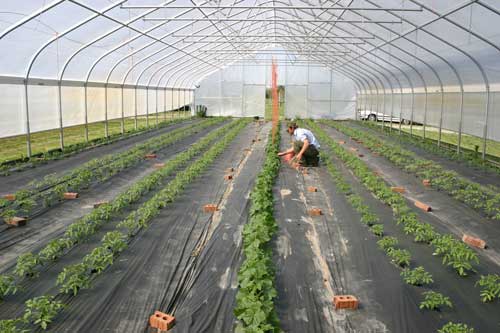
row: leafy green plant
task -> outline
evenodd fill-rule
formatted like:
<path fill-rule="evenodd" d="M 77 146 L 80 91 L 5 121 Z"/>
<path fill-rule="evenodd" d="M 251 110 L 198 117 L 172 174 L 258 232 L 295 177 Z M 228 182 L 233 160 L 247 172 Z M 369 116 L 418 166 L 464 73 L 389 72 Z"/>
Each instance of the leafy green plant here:
<path fill-rule="evenodd" d="M 461 323 L 456 323 L 448 322 L 448 323 L 444 325 L 441 329 L 438 330 L 438 333 L 474 333 L 475 330 L 471 327 L 468 327 L 468 325 Z"/>
<path fill-rule="evenodd" d="M 60 301 L 55 301 L 52 296 L 40 296 L 26 301 L 26 307 L 25 312 L 23 318 L 26 322 L 35 324 L 46 330 L 51 321 L 64 306 Z"/>
<path fill-rule="evenodd" d="M 90 280 L 89 269 L 83 262 L 79 264 L 71 265 L 64 268 L 62 272 L 58 275 L 56 283 L 57 285 L 61 285 L 60 292 L 70 294 L 68 293 L 72 293 L 75 297 L 79 291 L 79 290 L 89 288 L 90 284 Z"/>
<path fill-rule="evenodd" d="M 62 238 L 50 241 L 39 253 L 38 255 L 41 261 L 42 262 L 56 261 L 62 254 L 65 250 L 70 248 L 73 244 L 69 238 Z"/>
<path fill-rule="evenodd" d="M 86 255 L 83 259 L 83 264 L 91 270 L 91 273 L 95 273 L 99 274 L 110 265 L 112 265 L 114 260 L 113 253 L 107 247 L 103 246 L 99 247 L 93 249 L 91 253 Z"/>
<path fill-rule="evenodd" d="M 18 257 L 16 266 L 14 272 L 17 276 L 22 277 L 34 277 L 38 274 L 35 268 L 40 262 L 39 258 L 31 253 L 25 253 Z"/>
<path fill-rule="evenodd" d="M 4 320 L 0 320 L 0 332 L 5 333 L 26 333 L 30 331 L 26 330 L 18 328 L 18 326 L 21 322 L 21 320 L 19 319 L 6 319 Z"/>
<path fill-rule="evenodd" d="M 383 236 L 384 232 L 384 226 L 381 224 L 375 224 L 371 226 L 371 231 L 372 231 L 374 235 L 381 237 Z"/>
<path fill-rule="evenodd" d="M 118 231 L 113 231 L 105 234 L 102 240 L 102 242 L 103 246 L 107 248 L 114 254 L 116 254 L 122 252 L 127 246 L 127 241 L 126 243 L 127 236 L 122 233 Z"/>
<path fill-rule="evenodd" d="M 383 238 L 376 242 L 381 249 L 386 250 L 390 249 L 388 248 L 393 248 L 397 246 L 398 244 L 399 243 L 397 238 L 390 236 L 384 236 Z"/>
<path fill-rule="evenodd" d="M 419 308 L 421 309 L 438 310 L 438 312 L 441 308 L 445 306 L 452 307 L 452 304 L 449 298 L 450 297 L 445 296 L 438 292 L 432 291 L 428 291 L 423 293 L 424 297 L 424 300 L 420 303 Z"/>
<path fill-rule="evenodd" d="M 15 294 L 17 291 L 17 287 L 15 281 L 13 277 L 8 275 L 0 275 L 0 300 L 5 296 L 9 294 Z"/>
<path fill-rule="evenodd" d="M 401 276 L 402 276 L 405 283 L 412 285 L 420 286 L 432 283 L 433 279 L 431 274 L 425 271 L 425 269 L 421 266 L 418 267 L 414 269 L 406 268 L 401 272 Z"/>
<path fill-rule="evenodd" d="M 500 298 L 500 276 L 496 274 L 490 274 L 482 277 L 476 283 L 476 287 L 478 284 L 481 288 L 480 294 L 482 302 L 490 302 L 496 299 L 496 298 Z"/>
<path fill-rule="evenodd" d="M 405 267 L 410 265 L 411 256 L 408 250 L 402 249 L 388 248 L 386 252 L 387 254 L 395 264 L 401 267 Z"/>

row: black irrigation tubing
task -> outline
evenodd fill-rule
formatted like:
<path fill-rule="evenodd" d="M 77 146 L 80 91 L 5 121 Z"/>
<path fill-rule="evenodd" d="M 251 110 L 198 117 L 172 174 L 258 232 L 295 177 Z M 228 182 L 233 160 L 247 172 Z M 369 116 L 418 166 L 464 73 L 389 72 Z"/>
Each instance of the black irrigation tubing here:
<path fill-rule="evenodd" d="M 20 172 L 29 168 L 33 168 L 41 164 L 45 164 L 51 161 L 69 157 L 82 152 L 106 145 L 114 143 L 143 134 L 151 132 L 169 126 L 195 118 L 193 117 L 185 117 L 183 118 L 175 118 L 159 122 L 157 126 L 153 127 L 140 127 L 136 130 L 134 129 L 126 131 L 123 134 L 121 133 L 114 134 L 107 137 L 101 137 L 90 140 L 88 142 L 78 143 L 66 146 L 62 150 L 58 148 L 44 152 L 33 154 L 31 158 L 27 158 L 27 157 L 14 160 L 5 161 L 0 164 L 0 177 L 9 175 L 14 172 Z"/>
<path fill-rule="evenodd" d="M 500 158 L 489 155 L 486 155 L 490 157 L 484 160 L 481 157 L 480 152 L 478 152 L 462 147 L 459 155 L 457 152 L 456 145 L 446 143 L 441 141 L 441 145 L 437 146 L 437 140 L 416 135 L 411 135 L 404 131 L 391 131 L 390 127 L 380 126 L 369 121 L 356 121 L 355 123 L 368 128 L 374 129 L 386 135 L 416 146 L 423 149 L 428 152 L 436 154 L 456 161 L 465 162 L 471 166 L 480 168 L 484 170 L 494 172 L 500 175 Z"/>
<path fill-rule="evenodd" d="M 33 189 L 24 189 L 20 190 L 15 193 L 16 201 L 8 201 L 1 198 L 0 205 L 3 208 L 0 215 L 7 219 L 14 216 L 25 215 L 29 217 L 33 217 L 42 213 L 52 205 L 54 200 L 61 200 L 63 193 L 72 190 L 77 190 L 89 187 L 92 181 L 102 182 L 123 170 L 128 168 L 142 160 L 145 154 L 158 151 L 181 139 L 197 132 L 202 129 L 224 121 L 224 118 L 215 118 L 174 130 L 163 135 L 151 139 L 124 152 L 107 155 L 101 158 L 94 159 L 75 169 L 65 176 L 59 177 L 55 176 L 47 177 L 39 184 L 34 184 Z M 31 211 L 31 208 L 37 204 L 39 210 Z M 43 199 L 43 204 L 36 201 Z M 25 204 L 28 206 L 23 208 Z"/>
<path fill-rule="evenodd" d="M 458 173 L 450 170 L 446 170 L 438 163 L 424 158 L 420 158 L 412 152 L 403 148 L 399 145 L 390 143 L 375 137 L 374 135 L 351 128 L 337 122 L 327 121 L 321 121 L 327 125 L 333 127 L 339 131 L 355 139 L 364 139 L 363 143 L 372 150 L 387 158 L 392 163 L 398 167 L 417 176 L 418 178 L 430 180 L 430 186 L 447 193 L 452 197 L 479 212 L 494 220 L 500 220 L 500 194 L 497 187 L 485 187 L 461 177 Z"/>
<path fill-rule="evenodd" d="M 177 170 L 184 165 L 218 139 L 226 132 L 238 125 L 238 122 L 234 121 L 212 132 L 194 144 L 188 149 L 169 160 L 166 166 L 146 176 L 116 196 L 114 200 L 109 203 L 100 206 L 68 227 L 63 236 L 57 240 L 53 240 L 36 254 L 28 253 L 23 254 L 18 257 L 18 263 L 15 270 L 21 279 L 26 276 L 36 276 L 35 268 L 40 265 L 45 265 L 58 259 L 69 251 L 76 245 L 85 241 L 99 230 L 103 223 L 109 221 L 113 215 L 121 212 L 131 204 L 136 202 L 149 192 L 161 185 L 161 181 L 172 175 Z M 10 285 L 21 282 L 22 281 L 15 281 L 8 275 L 0 275 L 0 299 L 10 291 L 7 287 L 1 288 L 1 284 L 2 279 L 6 282 L 10 281 Z"/>
<path fill-rule="evenodd" d="M 235 315 L 239 321 L 236 331 L 241 332 L 280 332 L 279 320 L 275 308 L 274 300 L 277 295 L 275 287 L 275 272 L 272 261 L 272 253 L 269 244 L 278 227 L 273 215 L 274 208 L 273 191 L 273 186 L 280 169 L 280 160 L 278 156 L 280 138 L 278 130 L 274 143 L 270 132 L 266 152 L 266 158 L 262 170 L 257 177 L 255 185 L 251 193 L 250 220 L 244 227 L 242 234 L 244 259 L 238 272 L 238 291 L 236 297 L 237 304 L 234 310 Z"/>
<path fill-rule="evenodd" d="M 103 238 L 101 247 L 96 248 L 84 257 L 81 263 L 64 268 L 57 278 L 57 283 L 62 285 L 60 290 L 56 297 L 50 296 L 39 296 L 27 301 L 27 305 L 31 302 L 37 303 L 41 298 L 48 301 L 40 308 L 44 309 L 49 306 L 54 309 L 48 318 L 49 323 L 63 307 L 63 302 L 54 299 L 61 297 L 65 294 L 73 294 L 74 298 L 79 290 L 91 288 L 91 282 L 113 263 L 118 256 L 128 245 L 141 229 L 148 227 L 148 223 L 164 208 L 178 197 L 189 183 L 201 176 L 203 171 L 217 158 L 249 122 L 249 119 L 239 119 L 235 127 L 230 130 L 200 158 L 183 171 L 177 173 L 176 177 L 138 209 L 116 226 L 127 230 L 126 234 L 120 231 L 110 231 Z M 4 324 L 14 323 L 14 327 L 21 323 L 26 327 L 29 323 L 19 318 L 8 320 L 0 321 L 0 328 Z M 25 312 L 25 317 L 29 317 L 29 308 Z"/>

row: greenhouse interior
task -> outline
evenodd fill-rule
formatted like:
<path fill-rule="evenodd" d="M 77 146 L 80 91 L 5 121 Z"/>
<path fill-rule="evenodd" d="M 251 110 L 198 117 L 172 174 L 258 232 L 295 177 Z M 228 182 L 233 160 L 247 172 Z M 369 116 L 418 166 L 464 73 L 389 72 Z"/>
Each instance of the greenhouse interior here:
<path fill-rule="evenodd" d="M 500 333 L 500 2 L 496 0 L 70 0 L 2 0 L 0 8 L 0 332 L 233 332 L 238 333 L 295 332 Z"/>

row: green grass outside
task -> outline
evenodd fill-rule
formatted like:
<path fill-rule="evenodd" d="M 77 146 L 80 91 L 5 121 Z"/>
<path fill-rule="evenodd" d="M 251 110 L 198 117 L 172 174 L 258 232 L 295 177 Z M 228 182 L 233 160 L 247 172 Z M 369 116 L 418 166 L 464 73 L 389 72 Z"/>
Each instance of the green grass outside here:
<path fill-rule="evenodd" d="M 26 157 L 26 134 L 12 137 L 0 139 L 0 163 L 20 158 Z M 55 129 L 46 131 L 31 133 L 31 142 L 32 154 L 46 152 L 52 149 L 60 148 L 59 129 Z M 65 146 L 69 146 L 75 144 L 85 142 L 85 125 L 78 125 L 69 127 L 63 128 L 64 142 Z M 88 124 L 88 132 L 89 140 L 105 137 L 105 121 Z M 189 111 L 187 112 L 174 112 L 158 113 L 158 121 L 161 122 L 166 119 L 191 116 Z M 108 131 L 109 135 L 117 134 L 121 133 L 121 119 L 108 120 Z M 125 131 L 132 130 L 135 128 L 135 118 L 125 118 L 124 125 Z M 138 128 L 146 128 L 146 116 L 140 116 L 137 120 L 137 124 Z M 156 124 L 156 114 L 149 114 L 149 127 L 154 127 Z"/>
<path fill-rule="evenodd" d="M 461 143 L 461 147 L 474 151 L 478 145 L 478 152 L 482 154 L 483 146 L 483 140 L 482 138 L 466 134 L 462 134 Z M 441 141 L 454 146 L 458 146 L 458 133 L 445 130 L 443 130 L 441 136 Z M 486 153 L 491 156 L 500 157 L 500 142 L 491 140 L 487 140 Z M 426 127 L 425 133 L 427 138 L 437 141 L 439 136 L 438 129 L 433 127 Z M 413 125 L 412 134 L 423 137 L 423 130 L 422 126 Z M 406 125 L 401 125 L 401 130 L 410 133 L 410 126 Z M 399 129 L 399 124 L 393 124 L 393 128 Z M 385 125 L 390 126 L 387 122 Z"/>
<path fill-rule="evenodd" d="M 264 115 L 265 120 L 272 120 L 272 99 L 266 99 L 265 110 L 265 117 Z M 285 117 L 285 103 L 281 103 L 279 106 L 280 121 L 281 119 L 282 121 Z"/>

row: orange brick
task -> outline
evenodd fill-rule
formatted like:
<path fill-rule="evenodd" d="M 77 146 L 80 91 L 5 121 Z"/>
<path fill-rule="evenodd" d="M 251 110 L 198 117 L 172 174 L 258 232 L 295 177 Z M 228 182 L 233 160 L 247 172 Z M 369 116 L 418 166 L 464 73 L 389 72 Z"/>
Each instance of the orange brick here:
<path fill-rule="evenodd" d="M 7 194 L 3 196 L 4 199 L 10 201 L 15 201 L 16 197 L 14 194 Z"/>
<path fill-rule="evenodd" d="M 63 194 L 64 199 L 70 200 L 77 199 L 79 195 L 79 194 L 75 192 L 67 192 Z"/>
<path fill-rule="evenodd" d="M 150 315 L 149 323 L 152 328 L 156 328 L 160 331 L 167 331 L 171 329 L 174 325 L 175 323 L 175 317 L 172 316 L 159 311 L 155 311 L 155 312 L 151 317 Z"/>
<path fill-rule="evenodd" d="M 336 295 L 338 296 L 334 296 L 333 301 L 335 308 L 335 310 L 340 309 L 357 309 L 359 304 L 359 302 L 357 298 L 351 295 Z"/>
<path fill-rule="evenodd" d="M 232 180 L 233 179 L 233 175 L 225 175 L 224 178 L 226 180 Z"/>
<path fill-rule="evenodd" d="M 316 192 L 318 191 L 317 187 L 311 186 L 310 186 L 307 188 L 308 192 Z"/>
<path fill-rule="evenodd" d="M 424 179 L 422 182 L 423 185 L 425 186 L 429 186 L 431 185 L 431 181 L 428 179 Z"/>
<path fill-rule="evenodd" d="M 345 144 L 345 141 L 341 140 L 337 142 L 342 145 Z"/>
<path fill-rule="evenodd" d="M 308 212 L 310 216 L 319 216 L 323 214 L 321 209 L 317 208 L 313 208 L 308 211 Z"/>
<path fill-rule="evenodd" d="M 224 171 L 227 173 L 234 172 L 234 168 L 230 167 L 231 168 L 228 168 Z"/>
<path fill-rule="evenodd" d="M 7 221 L 7 225 L 8 224 L 15 227 L 23 226 L 26 224 L 27 220 L 26 218 L 22 217 L 12 217 L 11 219 Z"/>
<path fill-rule="evenodd" d="M 203 207 L 204 211 L 204 212 L 208 213 L 212 213 L 218 210 L 217 205 L 213 204 L 207 204 Z"/>
<path fill-rule="evenodd" d="M 433 209 L 428 205 L 419 201 L 415 201 L 415 206 L 419 208 L 424 211 L 429 212 Z"/>
<path fill-rule="evenodd" d="M 155 159 L 157 158 L 157 154 L 156 154 L 150 153 L 152 154 L 147 154 L 143 157 L 146 159 Z"/>
<path fill-rule="evenodd" d="M 152 166 L 156 169 L 160 169 L 164 167 L 165 167 L 165 163 L 156 163 Z"/>
<path fill-rule="evenodd" d="M 404 187 L 391 187 L 391 191 L 393 192 L 400 193 L 405 193 L 406 191 Z"/>
<path fill-rule="evenodd" d="M 483 240 L 479 238 L 476 238 L 466 234 L 464 234 L 462 238 L 462 241 L 469 245 L 477 248 L 484 249 L 486 248 L 486 242 Z"/>
<path fill-rule="evenodd" d="M 105 204 L 106 204 L 110 203 L 107 201 L 102 201 L 94 203 L 93 207 L 96 208 L 97 208 Z"/>
<path fill-rule="evenodd" d="M 351 147 L 350 150 L 354 152 L 357 152 L 359 150 L 357 148 Z"/>

